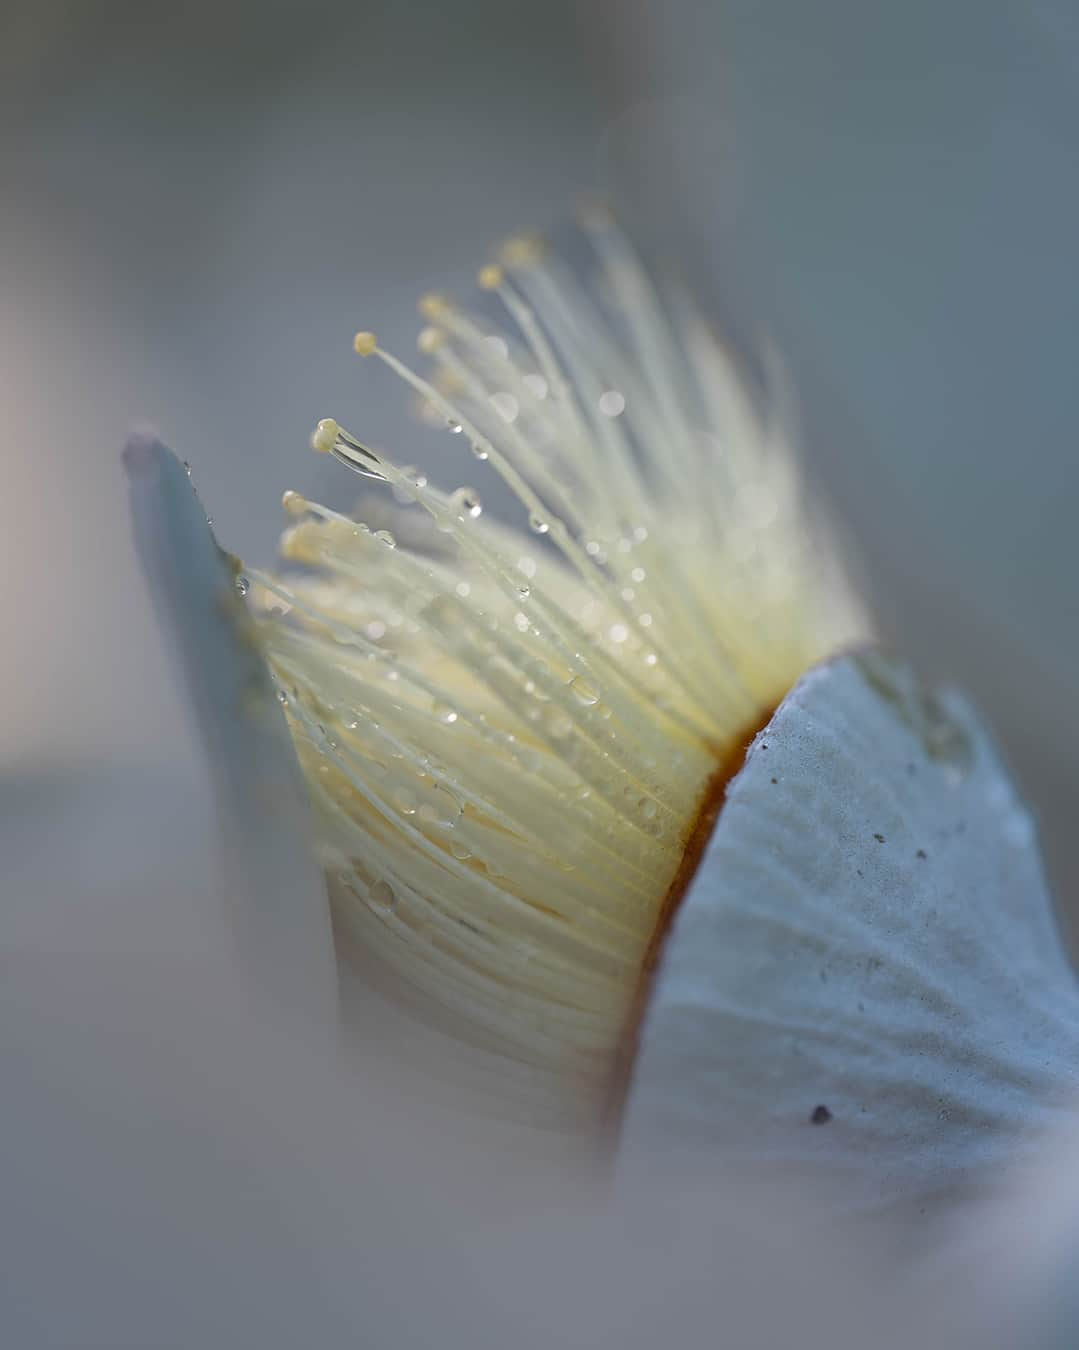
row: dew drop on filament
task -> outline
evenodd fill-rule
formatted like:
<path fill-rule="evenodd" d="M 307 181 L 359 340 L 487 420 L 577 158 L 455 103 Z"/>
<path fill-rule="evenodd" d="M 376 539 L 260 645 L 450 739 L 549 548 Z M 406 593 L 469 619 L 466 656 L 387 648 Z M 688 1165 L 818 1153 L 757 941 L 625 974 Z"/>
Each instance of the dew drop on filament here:
<path fill-rule="evenodd" d="M 393 795 L 393 800 L 396 807 L 402 814 L 410 816 L 416 814 L 417 804 L 416 799 L 414 795 L 406 789 L 398 789 Z"/>
<path fill-rule="evenodd" d="M 578 675 L 569 681 L 570 687 L 579 702 L 586 706 L 594 706 L 599 700 L 599 694 Z"/>
<path fill-rule="evenodd" d="M 482 513 L 482 503 L 478 494 L 473 489 L 461 487 L 452 494 L 451 501 L 454 508 L 461 517 L 467 517 L 471 519 L 477 519 Z"/>
<path fill-rule="evenodd" d="M 391 886 L 384 880 L 379 880 L 372 884 L 368 892 L 368 899 L 374 908 L 383 912 L 389 912 L 393 910 L 396 904 L 396 896 Z"/>

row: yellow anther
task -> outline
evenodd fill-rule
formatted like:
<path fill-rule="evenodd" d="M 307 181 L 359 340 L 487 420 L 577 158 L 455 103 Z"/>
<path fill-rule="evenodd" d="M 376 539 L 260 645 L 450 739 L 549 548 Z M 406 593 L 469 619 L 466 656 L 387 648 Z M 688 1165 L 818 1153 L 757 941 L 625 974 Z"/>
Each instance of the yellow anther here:
<path fill-rule="evenodd" d="M 504 243 L 499 251 L 502 262 L 509 268 L 523 268 L 531 266 L 540 261 L 546 252 L 546 245 L 542 238 L 535 234 L 522 234 L 511 238 Z"/>
<path fill-rule="evenodd" d="M 422 295 L 417 304 L 418 310 L 423 317 L 436 322 L 447 314 L 451 307 L 446 297 L 433 292 Z"/>
<path fill-rule="evenodd" d="M 503 268 L 495 264 L 488 264 L 482 268 L 478 274 L 477 280 L 480 287 L 485 290 L 496 290 L 503 284 L 504 278 Z"/>
<path fill-rule="evenodd" d="M 313 450 L 322 453 L 330 453 L 333 449 L 339 434 L 339 427 L 336 421 L 330 417 L 319 422 L 312 436 L 311 443 Z"/>
<path fill-rule="evenodd" d="M 300 517 L 308 510 L 308 500 L 301 494 L 292 490 L 287 490 L 282 496 L 282 507 L 289 516 Z"/>
<path fill-rule="evenodd" d="M 429 355 L 437 351 L 442 345 L 445 340 L 445 333 L 441 329 L 431 326 L 427 326 L 419 334 L 417 340 L 417 346 L 420 352 Z"/>
<path fill-rule="evenodd" d="M 309 525 L 302 524 L 291 527 L 281 535 L 279 546 L 280 555 L 289 561 L 302 562 L 315 562 L 319 560 L 311 545 L 311 530 Z"/>
<path fill-rule="evenodd" d="M 464 382 L 459 372 L 446 368 L 436 370 L 430 381 L 432 387 L 445 396 L 451 396 L 460 392 L 464 387 Z"/>
<path fill-rule="evenodd" d="M 356 333 L 353 342 L 353 347 L 356 354 L 365 357 L 372 355 L 377 350 L 377 339 L 375 333 L 368 331 L 361 331 Z"/>

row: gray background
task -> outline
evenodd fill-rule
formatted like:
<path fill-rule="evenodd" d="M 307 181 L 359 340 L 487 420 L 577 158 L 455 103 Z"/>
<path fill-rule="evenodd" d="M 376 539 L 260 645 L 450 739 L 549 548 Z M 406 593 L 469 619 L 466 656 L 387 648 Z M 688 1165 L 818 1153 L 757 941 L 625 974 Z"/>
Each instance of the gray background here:
<path fill-rule="evenodd" d="M 958 679 L 989 712 L 1041 816 L 1063 911 L 1079 914 L 1079 854 L 1073 843 L 1079 749 L 1075 510 L 1079 480 L 1075 367 L 1079 20 L 1067 3 L 794 0 L 628 3 L 258 4 L 8 3 L 0 11 L 0 398 L 6 495 L 0 539 L 5 631 L 0 677 L 0 833 L 5 1077 L 18 1104 L 7 1135 L 25 1181 L 4 1264 L 29 1328 L 35 1283 L 52 1265 L 83 1292 L 58 1305 L 54 1344 L 128 1343 L 205 1344 L 234 1316 L 228 1344 L 245 1344 L 243 1312 L 223 1276 L 233 1241 L 246 1251 L 247 1306 L 316 1245 L 306 1230 L 261 1260 L 251 1237 L 272 1228 L 276 1192 L 238 1189 L 250 1123 L 280 1107 L 270 1045 L 236 1116 L 236 1158 L 216 1156 L 222 1106 L 200 1100 L 199 1062 L 217 1031 L 192 1014 L 185 960 L 211 961 L 219 939 L 215 839 L 207 783 L 135 569 L 117 451 L 132 420 L 152 420 L 191 464 L 222 539 L 244 555 L 270 559 L 286 486 L 348 504 L 356 487 L 305 448 L 314 419 L 330 412 L 452 484 L 476 476 L 451 439 L 419 428 L 397 386 L 351 356 L 351 332 L 369 324 L 406 352 L 415 333 L 414 298 L 427 287 L 465 288 L 492 243 L 517 226 L 558 223 L 579 190 L 612 189 L 648 243 L 672 254 L 741 333 L 767 324 L 792 364 L 804 402 L 808 458 L 840 508 L 883 631 L 931 672 Z M 292 1343 L 328 1286 L 347 1287 L 338 1255 L 328 1274 L 312 1268 L 290 1322 L 259 1311 L 259 1344 Z M 482 1294 L 498 1236 L 476 1257 L 458 1258 L 440 1288 Z M 160 1250 L 180 1255 L 176 1287 L 137 1236 L 182 1198 Z M 392 1288 L 414 1253 L 394 1237 L 364 1294 Z M 259 1176 L 302 1153 L 308 1122 L 289 1122 Z M 201 1279 L 223 1320 L 202 1324 L 177 1289 Z M 154 1342 L 155 1279 L 176 1303 Z M 127 1132 L 143 1111 L 149 1123 L 133 1174 Z M 128 1322 L 114 1320 L 124 1269 L 134 1269 Z M 209 1246 L 200 1205 L 227 1191 L 234 1207 L 212 1215 Z M 231 1078 L 227 1036 L 210 1073 Z M 437 1242 L 419 1263 L 429 1276 L 444 1256 Z M 170 1070 L 167 1047 L 180 1046 L 186 1070 Z M 425 1229 L 427 1214 L 392 1218 Z"/>

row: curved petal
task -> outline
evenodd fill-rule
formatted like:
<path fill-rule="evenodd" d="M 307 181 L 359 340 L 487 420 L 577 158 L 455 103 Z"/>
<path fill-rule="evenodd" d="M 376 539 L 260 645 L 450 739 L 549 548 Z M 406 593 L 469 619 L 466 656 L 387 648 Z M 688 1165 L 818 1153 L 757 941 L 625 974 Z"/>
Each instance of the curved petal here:
<path fill-rule="evenodd" d="M 984 727 L 958 695 L 928 693 L 906 669 L 871 654 L 842 659 L 810 674 L 799 684 L 749 751 L 667 944 L 645 1021 L 624 1123 L 624 1157 L 650 1159 L 703 1149 L 741 1165 L 794 1169 L 838 1181 L 851 1208 L 925 1198 L 982 1180 L 1051 1118 L 1079 1081 L 1079 1004 L 1076 982 L 1059 941 L 1031 820 Z"/>
<path fill-rule="evenodd" d="M 223 835 L 230 914 L 240 956 L 276 999 L 323 1021 L 336 1019 L 336 977 L 324 879 L 309 850 L 307 802 L 291 740 L 236 583 L 236 567 L 217 544 L 184 466 L 152 435 L 132 435 L 124 451 L 136 544 L 156 609 L 193 706 L 213 772 Z"/>

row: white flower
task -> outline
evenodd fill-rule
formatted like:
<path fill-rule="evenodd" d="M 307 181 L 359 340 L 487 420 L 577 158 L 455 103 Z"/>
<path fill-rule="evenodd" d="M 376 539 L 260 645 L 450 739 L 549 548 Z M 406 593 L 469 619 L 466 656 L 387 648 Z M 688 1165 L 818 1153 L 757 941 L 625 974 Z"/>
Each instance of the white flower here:
<path fill-rule="evenodd" d="M 592 211 L 584 226 L 597 264 L 587 282 L 534 240 L 514 240 L 479 279 L 501 310 L 501 321 L 428 296 L 420 345 L 436 366 L 428 382 L 361 332 L 356 352 L 382 359 L 419 395 L 425 411 L 471 445 L 479 473 L 499 476 L 519 502 L 519 527 L 490 521 L 474 488 L 445 492 L 327 418 L 313 442 L 361 475 L 384 482 L 434 523 L 425 546 L 403 547 L 391 534 L 288 493 L 284 559 L 317 570 L 283 577 L 246 569 L 261 616 L 257 632 L 285 708 L 310 794 L 338 930 L 454 1036 L 484 1050 L 500 1105 L 534 1122 L 593 1132 L 620 1086 L 619 1065 L 632 1043 L 652 960 L 746 744 L 802 672 L 862 632 L 861 622 L 810 527 L 778 399 L 755 396 L 682 290 L 658 291 L 611 222 Z"/>
<path fill-rule="evenodd" d="M 807 515 L 775 400 L 757 398 L 681 292 L 660 294 L 608 221 L 588 223 L 600 265 L 590 287 L 532 241 L 517 241 L 480 278 L 512 321 L 506 325 L 428 297 L 421 347 L 437 364 L 426 382 L 362 332 L 356 351 L 383 359 L 516 495 L 525 527 L 492 523 L 473 488 L 444 492 L 326 419 L 314 444 L 419 508 L 400 515 L 399 536 L 286 493 L 285 560 L 305 567 L 282 576 L 247 569 L 218 551 L 179 465 L 157 442 L 135 439 L 128 454 L 138 539 L 173 626 L 216 762 L 234 869 L 239 944 L 274 994 L 326 1022 L 329 944 L 286 753 L 288 725 L 314 811 L 316 851 L 329 879 L 338 960 L 404 996 L 460 1050 L 448 1067 L 473 1107 L 591 1143 L 612 1119 L 620 1125 L 624 1169 L 719 1156 L 728 1167 L 831 1178 L 839 1208 L 915 1205 L 983 1185 L 1055 1120 L 1077 1085 L 1079 998 L 1054 926 L 1032 823 L 985 729 L 957 695 L 928 692 L 902 667 L 868 653 L 821 664 L 865 629 Z"/>

